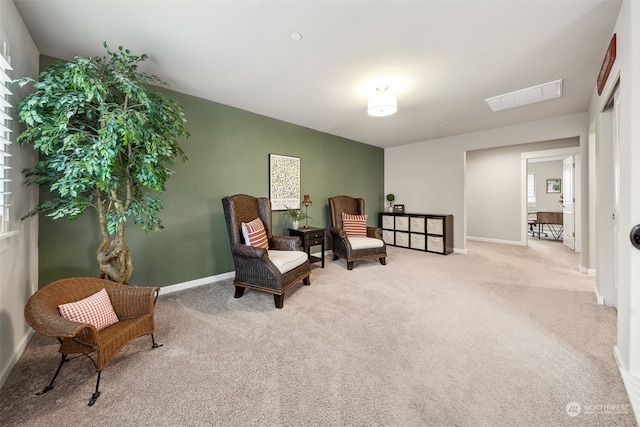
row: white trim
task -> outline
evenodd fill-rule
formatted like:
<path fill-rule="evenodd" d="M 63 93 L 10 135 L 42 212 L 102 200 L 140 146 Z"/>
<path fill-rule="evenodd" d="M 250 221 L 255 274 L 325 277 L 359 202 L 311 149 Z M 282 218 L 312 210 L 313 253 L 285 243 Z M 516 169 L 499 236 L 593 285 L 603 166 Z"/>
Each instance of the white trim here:
<path fill-rule="evenodd" d="M 596 300 L 597 304 L 601 305 L 605 305 L 605 301 L 604 297 L 600 295 L 598 291 L 597 286 L 594 285 L 593 290 L 596 297 Z"/>
<path fill-rule="evenodd" d="M 463 254 L 468 254 L 468 250 L 466 249 L 462 249 L 454 248 L 453 251 L 454 253 Z"/>
<path fill-rule="evenodd" d="M 580 153 L 580 146 L 572 146 L 568 147 L 552 149 L 527 152 L 521 152 L 521 159 L 537 159 L 557 157 L 565 157 L 569 155 L 574 155 Z"/>
<path fill-rule="evenodd" d="M 168 286 L 164 286 L 160 288 L 160 295 L 168 294 L 188 289 L 205 285 L 229 279 L 235 278 L 235 270 L 230 272 L 224 273 L 218 275 L 206 277 Z"/>
<path fill-rule="evenodd" d="M 4 369 L 0 375 L 0 387 L 3 386 L 7 378 L 25 350 L 30 340 L 34 333 L 33 329 L 29 329 L 25 334 L 18 344 L 15 348 L 11 357 L 4 367 Z"/>
<path fill-rule="evenodd" d="M 9 231 L 2 233 L 0 233 L 0 240 L 6 239 L 19 234 L 19 230 L 12 230 L 14 231 Z"/>
<path fill-rule="evenodd" d="M 614 358 L 618 367 L 629 398 L 634 415 L 636 419 L 636 423 L 640 424 L 640 378 L 629 371 L 624 364 L 623 359 L 618 346 L 614 346 Z"/>
<path fill-rule="evenodd" d="M 15 230 L 16 231 L 12 231 L 1 233 L 0 234 L 0 252 L 2 252 L 8 249 L 9 249 L 10 245 L 9 246 L 8 239 L 11 237 L 19 234 L 19 231 Z"/>
<path fill-rule="evenodd" d="M 471 240 L 478 241 L 493 243 L 505 244 L 521 246 L 526 246 L 526 244 L 521 243 L 523 242 L 508 240 L 496 239 L 480 237 L 467 236 L 467 240 Z"/>
<path fill-rule="evenodd" d="M 590 269 L 581 265 L 579 265 L 579 272 L 589 275 L 594 276 L 596 275 L 596 269 Z"/>

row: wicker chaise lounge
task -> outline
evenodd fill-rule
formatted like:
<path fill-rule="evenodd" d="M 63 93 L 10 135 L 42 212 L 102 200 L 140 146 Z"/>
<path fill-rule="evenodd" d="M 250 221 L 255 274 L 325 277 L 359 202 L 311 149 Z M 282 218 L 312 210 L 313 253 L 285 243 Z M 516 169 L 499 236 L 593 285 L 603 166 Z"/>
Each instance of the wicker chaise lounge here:
<path fill-rule="evenodd" d="M 51 283 L 36 292 L 29 300 L 25 308 L 26 320 L 36 333 L 44 336 L 57 338 L 60 343 L 59 353 L 62 353 L 62 358 L 55 374 L 49 385 L 37 394 L 44 394 L 53 388 L 53 384 L 69 354 L 82 354 L 88 356 L 95 366 L 98 374 L 95 391 L 89 402 L 89 406 L 93 405 L 100 394 L 99 387 L 101 373 L 108 365 L 114 356 L 130 341 L 143 335 L 151 335 L 153 349 L 159 347 L 154 338 L 154 307 L 160 287 L 136 287 L 120 284 L 103 279 L 86 277 L 62 279 Z M 106 291 L 119 321 L 99 331 L 93 324 L 75 322 L 62 317 L 58 307 L 63 304 L 76 302 L 95 294 L 103 289 Z"/>

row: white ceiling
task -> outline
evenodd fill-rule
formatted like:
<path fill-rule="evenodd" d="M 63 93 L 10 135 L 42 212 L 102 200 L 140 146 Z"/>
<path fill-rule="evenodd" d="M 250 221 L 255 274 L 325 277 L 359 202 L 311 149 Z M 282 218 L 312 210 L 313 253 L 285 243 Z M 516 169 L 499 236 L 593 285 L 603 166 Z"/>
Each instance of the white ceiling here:
<path fill-rule="evenodd" d="M 622 0 L 536 0 L 328 1 L 298 1 L 83 0 L 13 0 L 41 53 L 62 59 L 105 54 L 102 44 L 106 41 L 113 50 L 121 45 L 135 53 L 150 55 L 143 69 L 167 81 L 173 90 L 379 147 L 390 147 L 559 115 L 586 111 Z M 564 79 L 562 98 L 493 113 L 483 99 L 558 79 Z M 377 119 L 366 114 L 367 100 L 381 79 L 398 95 L 398 113 Z M 301 41 L 293 41 L 290 37 L 291 32 L 302 33 Z"/>

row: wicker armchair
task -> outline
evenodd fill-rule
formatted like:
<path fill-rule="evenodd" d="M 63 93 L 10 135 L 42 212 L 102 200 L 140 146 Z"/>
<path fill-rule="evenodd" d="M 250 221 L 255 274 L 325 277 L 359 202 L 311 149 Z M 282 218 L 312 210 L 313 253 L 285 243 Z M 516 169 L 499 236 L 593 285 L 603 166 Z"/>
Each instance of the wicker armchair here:
<path fill-rule="evenodd" d="M 154 307 L 160 287 L 134 287 L 96 278 L 87 277 L 62 279 L 49 284 L 32 295 L 25 307 L 25 317 L 29 325 L 40 335 L 57 338 L 60 343 L 59 351 L 63 356 L 54 376 L 49 385 L 37 394 L 43 394 L 53 389 L 54 382 L 69 354 L 85 354 L 94 364 L 98 373 L 95 391 L 91 397 L 88 406 L 92 406 L 100 394 L 99 389 L 101 372 L 124 345 L 135 338 L 145 335 L 151 335 L 153 349 L 159 347 L 154 338 Z M 114 310 L 118 318 L 118 322 L 99 331 L 91 324 L 74 322 L 60 316 L 58 305 L 79 301 L 102 290 L 106 290 Z"/>
<path fill-rule="evenodd" d="M 235 298 L 240 298 L 244 293 L 245 289 L 249 288 L 273 294 L 276 308 L 282 309 L 283 305 L 285 292 L 301 281 L 306 285 L 310 285 L 310 265 L 306 252 L 302 251 L 300 238 L 293 236 L 277 236 L 272 234 L 272 222 L 271 203 L 268 198 L 257 198 L 249 195 L 240 194 L 223 198 L 222 202 L 229 236 L 231 251 L 235 267 Z M 264 226 L 268 240 L 268 249 L 250 246 L 245 244 L 241 228 L 243 223 L 250 222 L 260 217 Z M 283 268 L 282 264 L 276 261 L 276 257 L 288 257 L 294 255 L 286 252 L 299 251 L 304 255 L 304 262 L 291 269 Z"/>
<path fill-rule="evenodd" d="M 386 245 L 382 239 L 382 230 L 377 227 L 367 227 L 367 237 L 353 238 L 348 238 L 346 233 L 343 229 L 343 225 L 342 214 L 361 215 L 365 215 L 365 203 L 363 199 L 343 195 L 329 198 L 329 202 L 332 224 L 330 231 L 333 239 L 333 259 L 345 258 L 348 270 L 352 270 L 355 261 L 378 259 L 382 265 L 386 265 Z"/>

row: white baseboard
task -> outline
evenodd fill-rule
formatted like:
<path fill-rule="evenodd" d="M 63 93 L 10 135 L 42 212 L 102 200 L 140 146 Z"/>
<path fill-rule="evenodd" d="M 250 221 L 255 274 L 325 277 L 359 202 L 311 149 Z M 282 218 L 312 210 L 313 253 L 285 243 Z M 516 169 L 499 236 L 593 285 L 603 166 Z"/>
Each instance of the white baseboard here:
<path fill-rule="evenodd" d="M 26 347 L 34 333 L 33 329 L 29 329 L 15 348 L 11 357 L 7 364 L 5 366 L 0 376 L 0 387 L 2 387 L 13 368 L 19 359 L 22 355 Z"/>
<path fill-rule="evenodd" d="M 454 248 L 453 251 L 454 253 L 463 254 L 468 254 L 468 250 L 466 249 L 462 249 Z"/>
<path fill-rule="evenodd" d="M 598 290 L 596 286 L 594 286 L 593 289 L 594 289 L 594 293 L 596 297 L 596 300 L 599 305 L 604 305 L 605 303 L 604 297 L 600 295 Z"/>
<path fill-rule="evenodd" d="M 231 271 L 213 276 L 206 277 L 186 282 L 161 287 L 160 295 L 168 294 L 192 288 L 225 280 L 232 279 L 235 277 L 235 271 Z M 327 250 L 329 251 L 325 251 L 324 256 L 332 255 L 332 250 Z M 315 253 L 311 254 L 315 256 L 320 256 L 320 252 Z"/>
<path fill-rule="evenodd" d="M 640 425 L 640 377 L 628 371 L 617 346 L 614 346 L 614 358 L 617 364 L 631 404 L 631 408 L 636 419 L 636 423 Z"/>
<path fill-rule="evenodd" d="M 596 271 L 595 269 L 591 269 L 584 267 L 581 265 L 578 266 L 579 272 L 589 275 L 594 276 L 596 275 Z"/>
<path fill-rule="evenodd" d="M 516 241 L 506 240 L 487 238 L 479 237 L 467 236 L 467 240 L 479 241 L 484 242 L 494 243 L 505 244 L 523 246 L 527 246 L 525 245 L 527 244 L 520 241 Z"/>
<path fill-rule="evenodd" d="M 201 278 L 190 281 L 172 285 L 166 286 L 161 287 L 160 295 L 162 295 L 184 290 L 212 283 L 229 279 L 233 279 L 235 276 L 235 271 L 224 273 L 218 275 Z"/>

